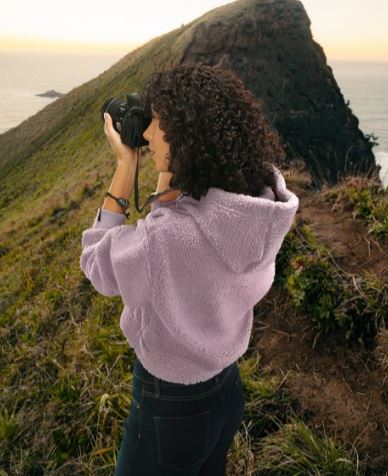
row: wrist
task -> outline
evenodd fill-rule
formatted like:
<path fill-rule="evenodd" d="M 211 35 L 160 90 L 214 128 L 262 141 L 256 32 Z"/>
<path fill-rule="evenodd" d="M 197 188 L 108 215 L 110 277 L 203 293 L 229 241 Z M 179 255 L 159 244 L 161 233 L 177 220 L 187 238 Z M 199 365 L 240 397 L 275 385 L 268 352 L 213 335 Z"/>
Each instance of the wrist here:
<path fill-rule="evenodd" d="M 137 156 L 136 152 L 132 152 L 134 153 L 121 154 L 117 156 L 117 161 L 118 165 L 125 167 L 132 167 L 134 164 L 136 167 L 137 160 Z"/>

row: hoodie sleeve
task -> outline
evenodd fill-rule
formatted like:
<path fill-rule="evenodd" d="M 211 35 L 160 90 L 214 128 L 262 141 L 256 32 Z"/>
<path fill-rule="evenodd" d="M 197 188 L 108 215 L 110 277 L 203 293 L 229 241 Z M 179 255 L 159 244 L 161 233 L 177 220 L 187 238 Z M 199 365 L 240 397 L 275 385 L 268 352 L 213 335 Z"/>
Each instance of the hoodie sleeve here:
<path fill-rule="evenodd" d="M 92 227 L 83 231 L 82 236 L 82 252 L 80 258 L 80 267 L 95 289 L 104 296 L 114 296 L 121 295 L 124 302 L 129 306 L 136 306 L 142 303 L 148 288 L 147 258 L 146 247 L 147 247 L 145 230 L 141 219 L 137 225 L 123 225 L 126 215 L 101 209 L 101 221 L 97 221 L 98 211 Z"/>

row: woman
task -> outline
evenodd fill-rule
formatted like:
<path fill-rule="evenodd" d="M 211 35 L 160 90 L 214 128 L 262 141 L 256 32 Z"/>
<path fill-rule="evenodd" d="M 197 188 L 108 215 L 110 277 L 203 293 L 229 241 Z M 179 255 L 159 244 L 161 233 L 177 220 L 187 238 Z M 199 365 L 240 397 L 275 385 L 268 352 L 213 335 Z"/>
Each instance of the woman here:
<path fill-rule="evenodd" d="M 277 135 L 263 114 L 260 103 L 231 71 L 203 65 L 188 64 L 153 74 L 143 94 L 144 107 L 153 114 L 152 121 L 144 133 L 159 173 L 158 192 L 175 188 L 157 198 L 152 204 L 150 213 L 134 225 L 123 225 L 125 217 L 113 199 L 105 202 L 100 222 L 95 219 L 93 227 L 83 232 L 81 267 L 98 292 L 108 296 L 121 295 L 124 303 L 119 325 L 137 356 L 133 370 L 132 397 L 119 452 L 115 475 L 151 476 L 176 474 L 220 476 L 225 474 L 228 450 L 242 422 L 245 399 L 237 361 L 248 349 L 253 317 L 253 308 L 269 291 L 275 275 L 275 259 L 286 234 L 291 227 L 298 207 L 298 198 L 286 186 L 284 178 L 274 163 L 285 156 Z M 109 117 L 105 129 L 109 140 L 120 161 L 111 188 L 120 196 L 132 194 L 136 154 L 120 142 Z"/>

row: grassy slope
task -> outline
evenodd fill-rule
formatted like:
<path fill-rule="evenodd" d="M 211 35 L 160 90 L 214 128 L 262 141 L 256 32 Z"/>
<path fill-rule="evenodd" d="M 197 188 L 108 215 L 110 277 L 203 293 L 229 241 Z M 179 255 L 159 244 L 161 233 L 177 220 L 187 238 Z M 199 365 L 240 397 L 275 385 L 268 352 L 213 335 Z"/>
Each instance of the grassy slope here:
<path fill-rule="evenodd" d="M 12 447 L 13 436 L 17 439 L 21 455 L 10 456 L 13 472 L 19 470 L 25 474 L 39 473 L 40 461 L 45 470 L 66 460 L 73 446 L 87 441 L 85 449 L 95 445 L 88 429 L 96 426 L 100 397 L 108 391 L 118 412 L 111 415 L 113 428 L 100 430 L 116 436 L 119 430 L 116 418 L 124 415 L 130 380 L 128 365 L 132 354 L 122 336 L 118 321 L 122 306 L 120 298 L 109 300 L 95 293 L 79 268 L 82 231 L 91 225 L 104 192 L 109 186 L 115 167 L 115 159 L 104 134 L 100 114 L 101 105 L 109 97 L 125 97 L 125 93 L 141 90 L 145 80 L 152 71 L 178 61 L 186 41 L 190 39 L 190 25 L 155 39 L 126 56 L 109 70 L 70 92 L 0 138 L 0 201 L 2 225 L 0 239 L 1 262 L 0 273 L 0 323 L 2 331 L 1 380 L 6 391 L 2 393 L 0 427 L 1 455 Z M 151 161 L 145 160 L 139 175 L 141 206 L 150 192 L 155 190 L 157 175 Z M 75 436 L 71 425 L 62 430 L 61 423 L 76 422 L 78 430 Z M 135 223 L 139 215 L 133 207 L 130 222 Z"/>

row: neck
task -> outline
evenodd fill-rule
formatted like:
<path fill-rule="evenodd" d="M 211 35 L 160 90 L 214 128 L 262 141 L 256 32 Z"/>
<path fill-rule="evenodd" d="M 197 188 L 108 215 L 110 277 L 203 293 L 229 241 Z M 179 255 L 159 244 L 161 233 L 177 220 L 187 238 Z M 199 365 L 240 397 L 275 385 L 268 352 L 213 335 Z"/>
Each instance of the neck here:
<path fill-rule="evenodd" d="M 181 191 L 179 190 L 174 190 L 172 191 L 167 193 L 163 195 L 158 198 L 159 201 L 168 201 L 176 199 L 181 193 Z"/>

